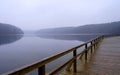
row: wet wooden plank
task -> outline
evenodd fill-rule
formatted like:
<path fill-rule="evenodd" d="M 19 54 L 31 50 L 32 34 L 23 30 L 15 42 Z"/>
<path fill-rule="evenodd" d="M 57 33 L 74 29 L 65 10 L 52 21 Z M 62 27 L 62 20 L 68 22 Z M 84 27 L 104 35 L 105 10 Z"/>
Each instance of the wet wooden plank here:
<path fill-rule="evenodd" d="M 101 43 L 99 47 L 95 52 L 95 54 L 89 57 L 89 61 L 87 61 L 86 64 L 84 60 L 78 60 L 77 67 L 77 72 L 75 73 L 71 71 L 65 71 L 62 73 L 60 74 L 63 75 L 120 75 L 120 36 L 115 37 L 105 38 L 102 43 Z"/>

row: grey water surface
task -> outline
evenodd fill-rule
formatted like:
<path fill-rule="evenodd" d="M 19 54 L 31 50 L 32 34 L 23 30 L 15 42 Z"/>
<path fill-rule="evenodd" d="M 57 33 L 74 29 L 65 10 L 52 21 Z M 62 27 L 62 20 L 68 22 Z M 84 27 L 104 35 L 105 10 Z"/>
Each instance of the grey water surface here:
<path fill-rule="evenodd" d="M 29 35 L 25 35 L 21 37 L 22 36 L 16 35 L 18 36 L 12 36 L 8 37 L 10 36 L 4 37 L 0 36 L 0 74 L 8 72 L 20 67 L 24 66 L 25 65 L 33 63 L 46 57 L 48 57 L 64 51 L 81 44 L 82 42 L 83 44 L 83 41 L 77 40 L 72 40 L 68 39 L 65 37 L 67 39 L 58 39 L 52 38 L 52 39 L 40 37 L 33 35 L 27 36 Z M 53 64 L 49 67 L 48 68 L 47 66 L 48 70 L 54 67 L 68 58 L 71 58 L 69 57 L 66 57 L 62 58 L 62 60 L 55 61 L 57 62 Z"/>

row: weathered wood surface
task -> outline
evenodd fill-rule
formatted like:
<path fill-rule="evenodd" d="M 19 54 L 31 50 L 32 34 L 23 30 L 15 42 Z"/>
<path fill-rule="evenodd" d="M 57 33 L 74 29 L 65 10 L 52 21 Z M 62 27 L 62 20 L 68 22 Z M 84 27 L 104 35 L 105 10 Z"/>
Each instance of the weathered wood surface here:
<path fill-rule="evenodd" d="M 66 71 L 61 74 L 62 75 L 120 75 L 120 36 L 116 36 L 118 37 L 113 37 L 105 38 L 103 41 L 92 56 L 88 57 L 89 60 L 86 62 L 83 60 L 78 60 L 77 67 L 77 71 L 78 72 L 74 73 L 71 71 Z M 90 52 L 89 53 L 90 55 Z"/>

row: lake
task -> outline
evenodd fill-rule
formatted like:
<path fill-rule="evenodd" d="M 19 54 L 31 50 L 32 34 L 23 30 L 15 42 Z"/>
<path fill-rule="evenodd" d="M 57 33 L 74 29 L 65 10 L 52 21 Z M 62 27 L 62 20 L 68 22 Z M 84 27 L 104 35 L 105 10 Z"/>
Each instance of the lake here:
<path fill-rule="evenodd" d="M 13 36 L 8 37 L 10 36 L 0 36 L 0 74 L 10 71 L 23 66 L 27 64 L 30 64 L 36 61 L 43 59 L 43 58 L 51 56 L 57 53 L 59 53 L 69 49 L 78 45 L 79 45 L 85 41 L 80 41 L 79 37 L 75 38 L 76 36 L 74 37 L 69 35 L 69 37 L 67 34 L 67 38 L 64 34 L 64 36 L 60 36 L 63 38 L 58 37 L 54 37 L 54 38 L 50 36 L 48 38 L 45 36 L 41 37 L 43 36 L 27 35 L 23 35 L 25 36 L 17 35 L 15 36 L 11 35 Z M 56 66 L 54 65 L 58 65 L 61 61 L 62 62 L 68 58 L 69 58 L 67 55 L 66 57 L 56 61 L 58 62 L 59 60 L 59 63 L 52 64 L 50 67 L 48 65 L 47 69 L 48 70 L 54 67 Z M 47 64 L 49 65 L 51 64 Z"/>

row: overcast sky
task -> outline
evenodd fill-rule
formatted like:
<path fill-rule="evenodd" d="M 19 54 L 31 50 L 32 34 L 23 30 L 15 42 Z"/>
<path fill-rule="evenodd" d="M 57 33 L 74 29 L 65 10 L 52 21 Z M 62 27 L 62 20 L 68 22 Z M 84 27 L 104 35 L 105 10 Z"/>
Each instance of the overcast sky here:
<path fill-rule="evenodd" d="M 86 24 L 107 23 L 106 22 L 120 21 L 120 0 L 0 0 L 0 23 L 6 23 L 14 25 L 21 28 L 21 29 L 26 30 L 33 30 L 47 28 L 61 27 L 74 26 L 78 26 Z"/>

